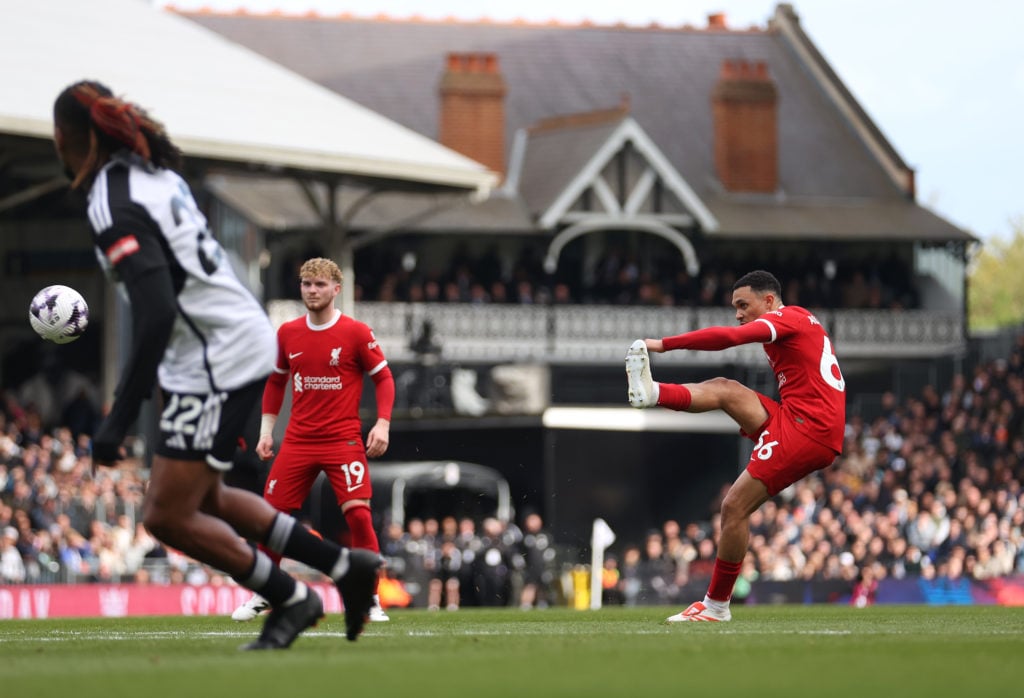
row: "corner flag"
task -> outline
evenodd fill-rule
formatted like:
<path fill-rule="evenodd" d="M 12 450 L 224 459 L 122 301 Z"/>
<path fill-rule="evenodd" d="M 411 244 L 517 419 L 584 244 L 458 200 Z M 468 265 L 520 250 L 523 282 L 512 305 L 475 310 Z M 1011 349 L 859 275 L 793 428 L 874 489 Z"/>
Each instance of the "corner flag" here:
<path fill-rule="evenodd" d="M 591 543 L 592 550 L 591 571 L 591 593 L 590 606 L 591 610 L 599 610 L 602 605 L 602 574 L 605 550 L 615 541 L 615 534 L 606 522 L 602 518 L 597 518 L 593 521 Z"/>

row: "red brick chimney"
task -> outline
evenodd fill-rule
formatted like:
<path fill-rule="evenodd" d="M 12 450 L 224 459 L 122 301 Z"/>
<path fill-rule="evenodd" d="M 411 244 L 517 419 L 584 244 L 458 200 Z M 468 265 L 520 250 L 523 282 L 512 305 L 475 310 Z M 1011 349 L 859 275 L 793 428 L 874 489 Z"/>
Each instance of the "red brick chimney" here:
<path fill-rule="evenodd" d="M 504 146 L 505 134 L 505 121 L 504 100 L 507 88 L 495 53 L 448 53 L 446 68 L 440 84 L 441 107 L 439 131 L 439 141 L 444 145 L 483 164 L 493 171 L 504 174 L 505 164 Z"/>
<path fill-rule="evenodd" d="M 761 61 L 752 63 L 744 60 L 725 60 L 720 75 L 712 93 L 712 102 L 714 129 L 714 158 L 718 177 L 727 191 L 774 192 L 778 185 L 777 89 L 768 74 L 767 65 Z"/>
<path fill-rule="evenodd" d="M 708 29 L 727 29 L 726 15 L 724 12 L 708 13 Z"/>

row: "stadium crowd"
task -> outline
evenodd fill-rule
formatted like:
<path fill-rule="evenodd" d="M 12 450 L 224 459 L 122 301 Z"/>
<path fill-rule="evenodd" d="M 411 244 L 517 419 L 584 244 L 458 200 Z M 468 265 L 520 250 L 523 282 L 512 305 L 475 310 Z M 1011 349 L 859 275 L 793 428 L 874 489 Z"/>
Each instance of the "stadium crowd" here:
<path fill-rule="evenodd" d="M 77 434 L 66 426 L 47 429 L 37 407 L 20 403 L 12 391 L 6 394 L 0 419 L 0 583 L 160 583 L 229 584 L 225 576 L 159 543 L 140 521 L 145 472 L 141 459 L 132 456 L 115 469 L 100 468 L 93 472 L 87 429 Z M 413 604 L 455 610 L 465 605 L 508 605 L 518 603 L 526 607 L 549 605 L 556 573 L 554 544 L 538 513 L 525 515 L 521 527 L 489 517 L 478 524 L 470 518 L 412 519 L 406 528 L 389 526 L 381 534 L 382 553 L 388 559 L 388 577 L 399 580 Z M 316 577 L 316 573 L 288 560 L 291 571 Z"/>
<path fill-rule="evenodd" d="M 925 578 L 986 579 L 1024 572 L 1024 335 L 1007 358 L 977 366 L 970 375 L 957 375 L 944 393 L 930 387 L 902 401 L 887 393 L 876 417 L 849 416 L 844 454 L 831 466 L 785 490 L 753 515 L 750 546 L 736 594 L 740 599 L 753 580 L 872 580 L 919 575 Z M 138 522 L 145 474 L 140 460 L 132 457 L 116 469 L 92 469 L 86 428 L 48 427 L 33 404 L 24 404 L 9 390 L 0 417 L 0 582 L 13 583 L 137 581 L 152 583 L 225 581 L 216 573 L 159 544 Z M 544 530 L 539 516 L 526 516 L 521 527 L 491 520 L 410 520 L 405 527 L 390 525 L 381 533 L 382 552 L 389 559 L 389 575 L 409 586 L 415 605 L 446 609 L 467 605 L 544 605 L 558 597 L 558 566 L 552 534 Z M 642 542 L 616 548 L 604 573 L 611 600 L 631 604 L 680 602 L 680 590 L 693 580 L 708 578 L 715 556 L 716 518 L 705 521 L 667 522 Z"/>
<path fill-rule="evenodd" d="M 697 277 L 687 273 L 678 254 L 656 256 L 656 262 L 646 263 L 621 248 L 612 246 L 589 268 L 566 263 L 552 278 L 544 272 L 540 252 L 525 245 L 513 259 L 502 255 L 492 246 L 475 255 L 467 246 L 459 246 L 445 269 L 406 268 L 397 252 L 385 251 L 360 261 L 360 268 L 365 270 L 356 281 L 359 298 L 374 301 L 543 304 L 558 303 L 712 307 L 729 306 L 735 274 L 730 269 L 744 266 L 733 261 L 723 266 L 708 259 Z M 831 267 L 832 281 L 821 272 L 826 263 L 815 258 L 799 262 L 792 260 L 778 266 L 787 302 L 814 308 L 880 309 L 915 308 L 920 306 L 917 293 L 908 280 L 913 276 L 897 259 L 867 260 L 854 265 L 835 265 Z"/>

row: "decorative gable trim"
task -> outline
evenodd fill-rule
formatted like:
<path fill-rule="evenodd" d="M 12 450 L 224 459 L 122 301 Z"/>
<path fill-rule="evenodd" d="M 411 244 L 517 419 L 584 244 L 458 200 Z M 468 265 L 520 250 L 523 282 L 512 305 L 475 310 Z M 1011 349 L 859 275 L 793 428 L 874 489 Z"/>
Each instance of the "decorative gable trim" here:
<path fill-rule="evenodd" d="M 603 208 L 602 217 L 606 218 L 636 219 L 641 206 L 650 194 L 659 178 L 671 193 L 675 195 L 705 232 L 718 230 L 719 223 L 684 179 L 632 117 L 626 117 L 541 216 L 538 223 L 542 229 L 553 229 L 560 223 L 579 219 L 582 214 L 573 214 L 571 208 L 585 192 L 590 191 Z M 631 144 L 647 163 L 647 167 L 622 202 L 601 174 L 627 143 Z"/>

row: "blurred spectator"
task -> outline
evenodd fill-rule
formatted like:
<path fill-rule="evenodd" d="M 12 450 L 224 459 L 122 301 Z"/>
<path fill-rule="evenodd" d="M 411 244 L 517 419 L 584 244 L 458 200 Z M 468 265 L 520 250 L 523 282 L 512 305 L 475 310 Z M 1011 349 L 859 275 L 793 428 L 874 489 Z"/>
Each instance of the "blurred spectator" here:
<path fill-rule="evenodd" d="M 639 547 L 632 545 L 628 545 L 623 552 L 620 581 L 620 586 L 626 606 L 635 606 L 639 603 L 642 584 L 640 567 L 641 563 L 641 555 Z"/>
<path fill-rule="evenodd" d="M 0 579 L 5 583 L 20 583 L 26 581 L 26 570 L 22 556 L 17 546 L 19 535 L 18 530 L 11 526 L 6 526 L 0 533 Z"/>
<path fill-rule="evenodd" d="M 620 586 L 620 575 L 618 567 L 618 559 L 613 555 L 609 555 L 604 558 L 603 564 L 601 584 L 602 590 L 602 605 L 623 605 L 625 602 L 625 597 Z"/>
<path fill-rule="evenodd" d="M 675 570 L 671 559 L 666 556 L 661 535 L 658 531 L 653 531 L 646 537 L 644 554 L 639 567 L 640 589 L 636 602 L 641 603 L 668 603 L 674 600 L 678 592 L 678 588 L 675 583 Z"/>
<path fill-rule="evenodd" d="M 450 611 L 459 610 L 461 601 L 460 596 L 461 583 L 460 578 L 463 563 L 462 552 L 456 547 L 454 539 L 441 541 L 440 547 L 436 550 L 430 567 L 432 574 L 429 583 L 428 610 L 437 610 L 443 607 Z"/>
<path fill-rule="evenodd" d="M 537 513 L 529 513 L 523 521 L 522 538 L 519 544 L 519 555 L 522 561 L 522 586 L 519 599 L 519 606 L 524 609 L 548 607 L 552 600 L 552 591 L 551 587 L 554 576 L 553 564 L 555 559 L 552 536 L 543 528 L 543 518 Z"/>
<path fill-rule="evenodd" d="M 874 604 L 877 592 L 878 584 L 871 567 L 863 568 L 851 595 L 850 604 L 856 607 L 861 608 L 869 606 Z"/>
<path fill-rule="evenodd" d="M 472 565 L 473 575 L 473 588 L 476 592 L 475 602 L 482 606 L 507 606 L 512 599 L 512 546 L 515 542 L 514 537 L 506 526 L 496 518 L 491 517 L 483 520 L 480 552 L 475 555 Z"/>

